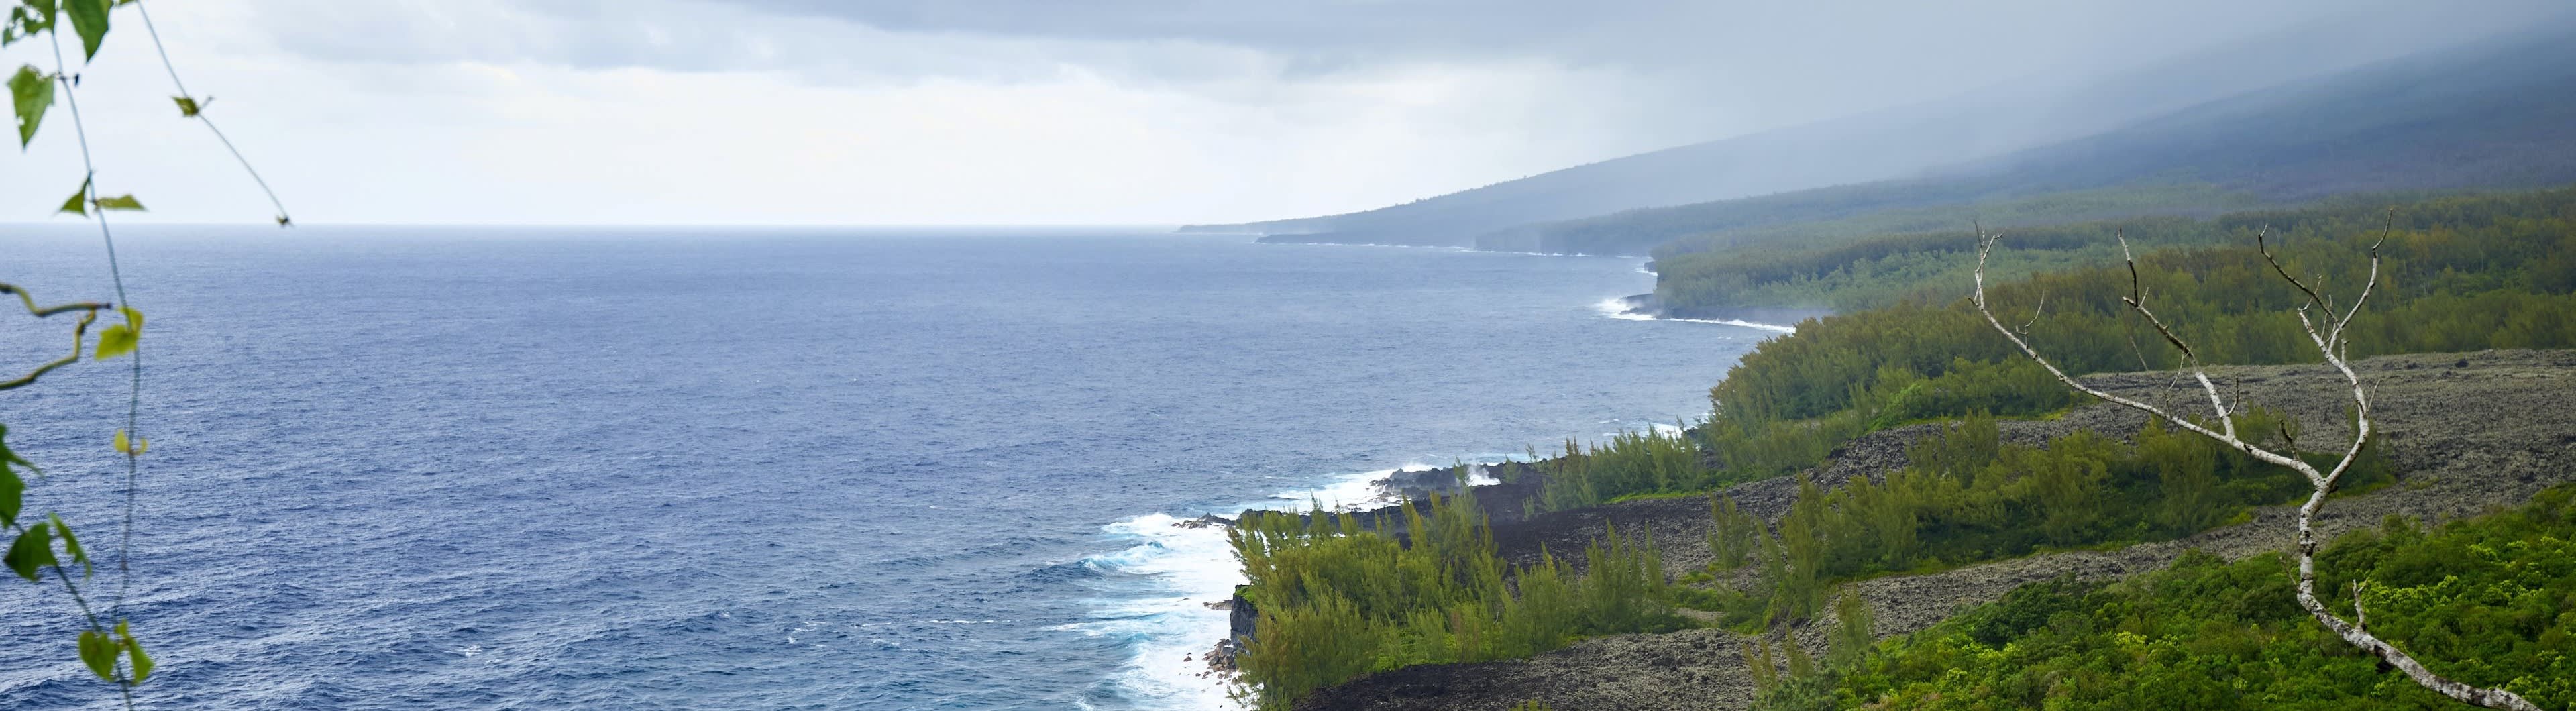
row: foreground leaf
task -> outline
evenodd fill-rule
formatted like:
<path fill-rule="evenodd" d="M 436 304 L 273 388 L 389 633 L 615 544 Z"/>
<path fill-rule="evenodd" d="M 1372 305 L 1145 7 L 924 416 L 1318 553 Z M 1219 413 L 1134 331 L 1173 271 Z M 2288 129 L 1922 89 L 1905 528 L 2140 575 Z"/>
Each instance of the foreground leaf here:
<path fill-rule="evenodd" d="M 132 194 L 118 196 L 104 197 L 95 200 L 98 208 L 104 210 L 115 210 L 144 211 L 145 209 Z"/>
<path fill-rule="evenodd" d="M 16 126 L 21 139 L 22 149 L 30 143 L 37 130 L 45 113 L 53 102 L 54 94 L 54 82 L 32 66 L 22 66 L 8 82 L 12 97 Z"/>
<path fill-rule="evenodd" d="M 109 12 L 112 0 L 67 0 L 64 5 L 76 32 L 82 39 L 85 61 L 94 57 L 109 28 Z"/>
<path fill-rule="evenodd" d="M 84 571 L 84 578 L 88 577 L 94 572 L 89 558 L 66 522 L 60 519 L 58 515 L 48 513 L 48 517 L 51 525 L 64 542 L 66 551 L 70 553 L 74 562 L 82 566 Z"/>
<path fill-rule="evenodd" d="M 114 680 L 114 667 L 116 657 L 120 650 L 119 644 L 107 634 L 94 630 L 85 630 L 79 633 L 78 647 L 80 659 L 86 667 L 103 680 Z"/>
<path fill-rule="evenodd" d="M 115 450 L 130 457 L 143 455 L 148 450 L 149 444 L 148 440 L 138 437 L 129 437 L 128 432 L 121 429 L 114 434 L 112 445 Z"/>
<path fill-rule="evenodd" d="M 88 216 L 88 197 L 91 187 L 91 180 L 85 178 L 81 187 L 71 196 L 67 198 L 58 210 L 58 213 L 65 212 L 83 216 Z"/>
<path fill-rule="evenodd" d="M 198 117 L 202 109 L 202 103 L 197 99 L 185 96 L 176 96 L 172 98 L 182 112 L 183 117 Z M 211 103 L 211 96 L 205 102 Z"/>
<path fill-rule="evenodd" d="M 0 468 L 0 526 L 15 526 L 18 513 L 22 510 L 25 483 L 15 472 L 5 468 Z"/>
<path fill-rule="evenodd" d="M 31 582 L 39 581 L 39 572 L 43 566 L 57 564 L 51 544 L 49 525 L 38 523 L 22 532 L 10 547 L 5 557 L 5 566 Z"/>
<path fill-rule="evenodd" d="M 131 353 L 135 350 L 144 319 L 140 312 L 128 307 L 120 307 L 119 311 L 126 316 L 128 322 L 109 327 L 102 333 L 94 358 L 103 360 Z"/>
<path fill-rule="evenodd" d="M 131 683 L 140 684 L 147 680 L 153 671 L 155 664 L 139 642 L 131 633 L 126 622 L 120 619 L 115 630 L 121 645 L 125 648 L 132 665 L 132 674 Z"/>
<path fill-rule="evenodd" d="M 0 471 L 13 471 L 18 468 L 23 468 L 41 474 L 32 463 L 17 454 L 7 446 L 5 439 L 8 429 L 5 424 L 0 424 Z"/>

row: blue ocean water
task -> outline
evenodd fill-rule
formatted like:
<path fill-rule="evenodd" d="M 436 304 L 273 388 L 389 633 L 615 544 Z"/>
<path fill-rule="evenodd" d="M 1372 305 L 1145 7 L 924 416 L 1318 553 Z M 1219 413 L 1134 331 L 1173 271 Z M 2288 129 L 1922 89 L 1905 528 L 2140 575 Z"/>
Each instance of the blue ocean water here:
<path fill-rule="evenodd" d="M 133 301 L 146 312 L 145 468 L 131 588 L 123 608 L 161 660 L 140 701 L 147 708 L 1202 708 L 1222 706 L 1222 690 L 1180 659 L 1213 643 L 1224 614 L 1204 607 L 1236 581 L 1219 531 L 1169 526 L 1174 519 L 1344 494 L 1372 469 L 1490 459 L 1705 412 L 1705 389 L 1768 331 L 1727 325 L 1612 319 L 1599 303 L 1652 287 L 1637 261 L 1394 248 L 1254 245 L 1239 237 L 1104 232 L 303 228 L 292 230 L 130 228 L 119 242 Z M 87 362 L 0 397 L 10 443 L 49 472 L 29 499 L 70 519 L 94 551 L 114 548 L 124 367 Z M 0 584 L 0 707 L 107 708 L 114 696 L 73 661 L 73 608 L 59 591 Z M 67 227 L 0 234 L 0 277 L 51 301 L 112 298 L 96 236 Z M 0 315 L 0 357 L 9 370 L 59 355 L 66 324 Z M 103 605 L 117 578 L 104 569 L 88 586 Z"/>

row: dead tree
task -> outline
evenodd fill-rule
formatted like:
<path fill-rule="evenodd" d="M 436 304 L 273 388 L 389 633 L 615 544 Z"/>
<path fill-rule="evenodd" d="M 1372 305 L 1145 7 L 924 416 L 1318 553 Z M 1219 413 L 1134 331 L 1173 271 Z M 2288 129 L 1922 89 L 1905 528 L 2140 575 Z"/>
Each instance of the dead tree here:
<path fill-rule="evenodd" d="M 2001 237 L 1979 230 L 1974 305 L 1995 329 L 2064 384 L 2085 394 L 2141 412 L 2179 428 L 2196 433 L 2258 459 L 2298 471 L 2312 484 L 2313 492 L 2298 510 L 2296 549 L 2298 556 L 2296 599 L 2317 621 L 2349 643 L 2400 670 L 2422 686 L 2459 701 L 2488 708 L 2540 711 L 2538 706 L 2508 690 L 2483 688 L 2443 678 L 2366 629 L 2357 586 L 2354 601 L 2357 621 L 2347 623 L 2315 597 L 2315 553 L 2318 547 L 2312 523 L 2318 511 L 2365 446 L 2373 430 L 2369 394 L 2347 361 L 2346 327 L 2362 308 L 2377 282 L 2385 234 L 2370 249 L 2370 273 L 2359 295 L 2340 315 L 2322 294 L 2287 271 L 2258 233 L 2258 250 L 2278 275 L 2301 292 L 2307 301 L 2295 310 L 2303 328 L 2323 357 L 2352 389 L 2353 429 L 2351 444 L 2326 472 L 2295 456 L 2295 449 L 2277 453 L 2255 445 L 2236 431 L 2236 412 L 2207 373 L 2198 353 L 2146 305 L 2135 259 L 2123 237 L 2119 240 L 2132 280 L 2131 291 L 2121 300 L 2180 353 L 2181 365 L 2208 396 L 2214 427 L 2153 405 L 2093 388 L 2069 376 L 2025 340 L 2029 326 L 2013 330 L 2000 321 L 1989 306 L 1984 279 L 1987 257 Z"/>

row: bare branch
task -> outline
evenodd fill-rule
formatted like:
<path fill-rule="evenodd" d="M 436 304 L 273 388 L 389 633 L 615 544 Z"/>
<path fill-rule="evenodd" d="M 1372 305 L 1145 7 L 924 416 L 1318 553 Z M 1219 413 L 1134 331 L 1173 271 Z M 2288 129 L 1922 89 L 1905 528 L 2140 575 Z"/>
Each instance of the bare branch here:
<path fill-rule="evenodd" d="M 2019 331 L 2026 336 L 2041 316 L 2044 311 L 2047 296 L 2044 291 L 2040 296 L 2038 303 L 2035 307 L 2031 318 Z"/>
<path fill-rule="evenodd" d="M 2342 354 L 2340 347 L 2347 344 L 2342 335 L 2346 327 L 2363 306 L 2373 291 L 2377 283 L 2381 264 L 2380 248 L 2392 233 L 2395 208 L 2388 208 L 2382 233 L 2368 251 L 2371 259 L 2368 279 L 2359 296 L 2355 299 L 2350 308 L 2332 327 L 2330 341 L 2338 346 L 2337 358 Z"/>
<path fill-rule="evenodd" d="M 2183 364 L 2209 396 L 2224 431 L 2218 431 L 2144 402 L 2128 399 L 2078 382 L 2038 352 L 2018 332 L 2003 325 L 1990 308 L 1984 278 L 1989 255 L 2001 236 L 1985 235 L 1980 228 L 1973 303 L 1994 329 L 2068 387 L 2091 396 L 2139 411 L 2259 459 L 2300 472 L 2312 483 L 2312 494 L 2299 509 L 2297 520 L 2298 575 L 2295 595 L 2302 607 L 2337 636 L 2399 670 L 2420 685 L 2460 701 L 2490 708 L 2539 711 L 2539 707 L 2512 692 L 2455 682 L 2430 671 L 2414 658 L 2364 629 L 2360 582 L 2354 586 L 2356 622 L 2347 623 L 2315 597 L 2315 516 L 2372 436 L 2369 394 L 2345 358 L 2344 328 L 2359 310 L 2378 279 L 2380 258 L 2374 243 L 2370 279 L 2352 306 L 2339 317 L 2323 296 L 2291 276 L 2258 232 L 2258 251 L 2280 276 L 2308 296 L 2308 303 L 2293 310 L 2325 361 L 2339 373 L 2352 390 L 2354 422 L 2353 440 L 2334 467 L 2325 472 L 2296 457 L 2295 436 L 2285 423 L 2280 430 L 2286 444 L 2282 453 L 2256 446 L 2237 437 L 2229 411 L 2195 353 L 2144 305 L 2144 290 L 2136 262 L 2123 236 L 2119 241 L 2132 278 L 2132 291 L 2123 300 L 2183 354 Z M 2312 306 L 2333 320 L 2323 333 L 2306 314 Z"/>
<path fill-rule="evenodd" d="M 2326 306 L 2323 298 L 2316 291 L 2287 272 L 2286 268 L 2275 256 L 2267 243 L 2268 225 L 2258 231 L 2257 236 L 2258 251 L 2283 279 L 2306 295 L 2311 304 L 2331 313 L 2332 308 Z"/>
<path fill-rule="evenodd" d="M 2150 414 L 2180 428 L 2210 437 L 2260 460 L 2300 470 L 2313 481 L 2322 476 L 2305 462 L 2247 444 L 2234 436 L 2232 424 L 2227 425 L 2228 433 L 2212 430 L 2190 419 L 2182 417 L 2155 406 L 2109 393 L 2078 382 L 2039 353 L 2022 338 L 2000 322 L 1990 309 L 1984 283 L 1985 266 L 1992 248 L 2001 236 L 1980 236 L 1978 265 L 1973 273 L 1975 281 L 1974 304 L 1990 325 L 2062 383 L 2085 394 Z M 2196 373 L 2197 379 L 2215 401 L 2215 387 L 2204 374 Z"/>

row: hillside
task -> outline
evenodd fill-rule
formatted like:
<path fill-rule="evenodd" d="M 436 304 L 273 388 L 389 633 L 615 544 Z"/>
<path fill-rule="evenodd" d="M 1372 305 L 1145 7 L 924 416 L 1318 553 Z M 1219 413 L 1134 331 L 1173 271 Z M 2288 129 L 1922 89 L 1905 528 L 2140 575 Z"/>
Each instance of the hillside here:
<path fill-rule="evenodd" d="M 1250 522 L 1236 547 L 1252 583 L 1239 595 L 1262 615 L 1242 669 L 1269 709 L 1347 682 L 1360 692 L 1322 691 L 1321 699 L 1437 698 L 1468 669 L 1489 671 L 1494 694 L 1550 690 L 1513 681 L 1530 670 L 1623 696 L 1537 694 L 1581 707 L 1663 707 L 1688 701 L 1671 690 L 1715 683 L 1743 658 L 1685 659 L 1737 633 L 1824 627 L 1829 590 L 1894 581 L 1912 591 L 1968 591 L 1939 604 L 1877 614 L 1907 630 L 2002 589 L 1964 571 L 2016 571 L 2007 583 L 2099 568 L 2076 551 L 2131 551 L 2150 568 L 2186 547 L 2227 548 L 2208 536 L 2245 520 L 2268 521 L 2308 486 L 2294 471 L 2085 402 L 1996 336 L 1982 317 L 1957 299 L 1913 300 L 1811 320 L 1745 354 L 1711 392 L 1713 415 L 1688 431 L 1627 433 L 1505 471 L 1503 487 L 1406 512 L 1400 533 L 1278 516 Z M 2391 510 L 2452 515 L 2527 487 L 2570 478 L 2568 423 L 2552 415 L 2495 426 L 2497 415 L 2568 398 L 2564 350 L 2528 355 L 2396 356 L 2576 346 L 2576 262 L 2568 261 L 2568 190 L 2416 199 L 2393 210 L 2348 205 L 2230 216 L 2218 228 L 2170 218 L 2166 235 L 2140 233 L 2138 265 L 2047 266 L 2061 257 L 2042 255 L 2023 266 L 2040 271 L 1992 284 L 1995 310 L 2021 318 L 2056 365 L 2075 375 L 2175 368 L 2170 349 L 2141 349 L 2122 297 L 2139 288 L 2205 362 L 2250 364 L 2216 374 L 2242 410 L 2235 426 L 2283 442 L 2333 441 L 2343 408 L 2294 323 L 2302 292 L 2281 282 L 2250 245 L 2207 246 L 2205 238 L 2258 222 L 2281 228 L 2288 268 L 2344 293 L 2374 272 L 2382 282 L 2354 322 L 2348 354 L 2372 359 L 2365 368 L 2382 437 L 2355 464 L 2332 510 L 2410 500 Z M 2092 376 L 2099 385 L 2182 408 L 2195 401 L 2169 374 Z M 2109 224 L 2030 245 L 2084 262 Z M 1888 271 L 1895 294 L 1947 279 L 1938 268 Z M 2505 367 L 2473 385 L 2467 369 L 2491 361 Z M 1641 685 L 1620 681 L 1683 671 L 1696 676 Z M 2223 541 L 2281 540 L 2274 528 L 2236 535 Z M 1655 646 L 1640 658 L 1619 645 Z"/>
<path fill-rule="evenodd" d="M 2105 77 L 2031 77 L 1938 101 L 1628 156 L 1377 209 L 1337 215 L 1236 224 L 1189 226 L 1185 231 L 1266 233 L 1275 241 L 1470 246 L 1487 234 L 1519 226 L 1594 216 L 1638 208 L 1679 205 L 1889 179 L 2109 130 L 2199 103 L 2310 74 L 2348 68 L 2366 61 L 2368 50 L 2356 48 L 2339 57 L 2295 52 L 2275 43 L 2256 43 L 2189 55 Z"/>
<path fill-rule="evenodd" d="M 2443 521 L 2519 504 L 2546 487 L 2576 480 L 2576 421 L 2551 404 L 2576 396 L 2576 357 L 2563 350 L 2382 357 L 2355 364 L 2379 391 L 2387 451 L 2403 484 L 2335 500 L 2318 522 L 2327 536 L 2377 526 L 2389 515 Z M 1297 705 L 1298 710 L 1497 709 L 1534 698 L 1557 708 L 1683 709 L 1744 708 L 1753 700 L 1755 683 L 1743 660 L 1754 636 L 1722 628 L 1598 638 L 1525 660 L 1419 666 L 1381 672 L 1319 693 Z M 1884 637 L 1923 630 L 1968 606 L 1997 600 L 2016 587 L 2070 574 L 2080 579 L 2107 579 L 2158 570 L 2193 549 L 2232 559 L 2283 550 L 2292 513 L 2286 505 L 2259 509 L 2250 520 L 2172 541 L 2144 543 L 2117 549 L 2055 552 L 1931 573 L 1872 578 L 1857 583 Z M 1710 521 L 1705 497 L 1626 502 L 1495 525 L 1494 537 L 1510 558 L 1535 557 L 1538 546 L 1584 540 L 1613 525 L 1666 540 L 1666 569 L 1687 570 L 1710 560 L 1703 542 Z M 2257 366 L 2223 369 L 2217 376 L 2243 381 L 2243 395 L 2328 422 L 2341 403 L 2320 366 Z M 1874 433 L 1813 471 L 1829 487 L 1861 477 L 1879 478 L 1906 465 L 1906 443 L 1923 432 L 1920 427 Z M 2096 403 L 2052 421 L 2005 422 L 2006 439 L 2035 443 L 2076 429 L 2135 433 L 2141 418 L 2115 406 Z M 1723 490 L 1759 517 L 1775 520 L 1787 514 L 1798 486 L 1789 479 L 1770 479 Z M 2170 386 L 2166 373 L 2095 375 L 2095 384 L 2135 397 L 2153 397 Z M 1795 631 L 1796 643 L 1823 657 L 1827 624 L 1812 624 Z"/>
<path fill-rule="evenodd" d="M 2154 214 L 2210 214 L 2229 207 L 2294 203 L 2353 192 L 2530 187 L 2576 181 L 2576 28 L 2562 27 L 2485 45 L 2433 52 L 2212 101 L 2101 134 L 1960 164 L 1928 177 L 1842 186 L 1664 208 L 1645 209 L 1488 233 L 1477 241 L 1481 248 L 1520 251 L 1673 255 L 1791 239 L 1846 238 L 1882 231 L 1958 227 L 1987 212 L 2017 214 L 2019 225 Z M 2079 191 L 2137 195 L 2124 204 L 2085 199 Z"/>

